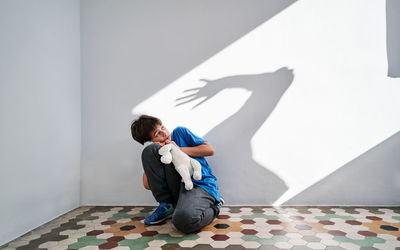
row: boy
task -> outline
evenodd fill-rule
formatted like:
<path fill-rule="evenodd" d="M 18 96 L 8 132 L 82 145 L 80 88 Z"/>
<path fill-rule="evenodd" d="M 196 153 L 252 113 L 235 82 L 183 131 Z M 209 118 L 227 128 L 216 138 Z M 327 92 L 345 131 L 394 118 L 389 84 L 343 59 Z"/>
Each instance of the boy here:
<path fill-rule="evenodd" d="M 144 188 L 151 190 L 154 197 L 160 204 L 153 214 L 146 218 L 144 222 L 148 225 L 156 224 L 161 222 L 168 218 L 172 217 L 172 222 L 177 229 L 184 233 L 189 233 L 194 232 L 211 223 L 219 213 L 220 207 L 223 201 L 220 197 L 218 189 L 217 180 L 204 157 L 213 155 L 214 153 L 212 146 L 186 128 L 182 127 L 178 127 L 173 130 L 172 134 L 163 126 L 161 120 L 155 117 L 143 115 L 132 123 L 131 128 L 132 138 L 143 145 L 147 141 L 155 142 L 144 148 L 142 155 L 142 162 L 144 170 L 143 179 Z M 180 176 L 177 172 L 172 164 L 165 164 L 161 163 L 158 151 L 160 147 L 170 143 L 173 143 L 189 156 L 199 161 L 202 166 L 202 180 L 196 180 L 192 179 L 194 186 L 192 190 L 186 190 Z"/>

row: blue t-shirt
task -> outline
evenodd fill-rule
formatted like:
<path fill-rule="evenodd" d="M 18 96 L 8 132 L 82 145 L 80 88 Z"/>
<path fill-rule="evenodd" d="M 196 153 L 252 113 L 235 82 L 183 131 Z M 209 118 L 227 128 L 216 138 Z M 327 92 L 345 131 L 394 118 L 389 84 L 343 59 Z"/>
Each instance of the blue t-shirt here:
<path fill-rule="evenodd" d="M 215 198 L 220 203 L 220 198 L 219 191 L 217 183 L 217 178 L 213 174 L 211 169 L 206 161 L 205 157 L 190 157 L 197 160 L 201 164 L 202 168 L 202 180 L 195 180 L 192 178 L 194 185 L 199 186 L 205 190 Z M 203 144 L 205 140 L 192 133 L 190 130 L 184 127 L 178 127 L 173 130 L 171 135 L 171 139 L 180 147 L 192 147 L 197 146 Z"/>

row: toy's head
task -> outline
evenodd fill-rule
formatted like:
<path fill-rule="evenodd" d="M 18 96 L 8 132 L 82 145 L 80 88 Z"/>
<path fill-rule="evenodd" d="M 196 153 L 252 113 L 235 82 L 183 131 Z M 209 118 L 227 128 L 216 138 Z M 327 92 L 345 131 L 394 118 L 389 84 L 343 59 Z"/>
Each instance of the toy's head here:
<path fill-rule="evenodd" d="M 165 164 L 170 164 L 172 161 L 172 156 L 171 152 L 170 152 L 172 148 L 172 144 L 167 144 L 163 146 L 158 151 L 161 156 L 161 162 Z"/>

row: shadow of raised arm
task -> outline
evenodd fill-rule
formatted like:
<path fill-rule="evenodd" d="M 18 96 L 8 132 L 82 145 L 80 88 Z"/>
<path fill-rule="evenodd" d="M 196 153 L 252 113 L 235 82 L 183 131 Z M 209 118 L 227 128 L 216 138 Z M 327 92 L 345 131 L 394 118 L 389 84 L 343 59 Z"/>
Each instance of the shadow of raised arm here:
<path fill-rule="evenodd" d="M 203 87 L 194 88 L 185 90 L 183 92 L 185 96 L 177 98 L 175 101 L 178 102 L 175 106 L 179 106 L 199 99 L 203 99 L 191 108 L 193 109 L 202 104 L 216 95 L 220 92 L 225 89 L 234 88 L 239 88 L 246 89 L 253 92 L 259 92 L 259 94 L 265 93 L 265 91 L 269 91 L 271 84 L 275 84 L 290 83 L 293 79 L 293 71 L 286 67 L 282 67 L 274 72 L 270 72 L 266 73 L 249 75 L 240 75 L 224 77 L 219 79 L 214 80 L 200 79 L 202 81 L 206 83 Z"/>
<path fill-rule="evenodd" d="M 174 106 L 179 106 L 196 100 L 198 99 L 205 98 L 191 108 L 193 109 L 205 102 L 213 97 L 221 91 L 226 88 L 229 88 L 228 83 L 231 83 L 228 81 L 220 81 L 224 78 L 218 80 L 214 80 L 200 79 L 200 81 L 202 81 L 206 83 L 203 87 L 194 88 L 185 90 L 182 92 L 187 94 L 187 95 L 176 99 L 177 102 L 182 101 L 178 103 Z M 221 82 L 225 82 L 227 84 L 221 84 Z M 231 77 L 227 77 L 225 78 L 230 78 Z"/>

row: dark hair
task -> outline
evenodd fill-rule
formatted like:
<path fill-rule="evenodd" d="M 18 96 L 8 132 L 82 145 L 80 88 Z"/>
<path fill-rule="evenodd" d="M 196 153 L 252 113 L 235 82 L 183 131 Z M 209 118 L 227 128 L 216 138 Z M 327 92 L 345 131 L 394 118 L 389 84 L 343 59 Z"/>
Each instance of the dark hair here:
<path fill-rule="evenodd" d="M 139 118 L 132 122 L 131 127 L 131 132 L 133 139 L 142 144 L 144 144 L 144 142 L 149 141 L 151 140 L 151 136 L 150 134 L 156 127 L 156 125 L 162 125 L 162 123 L 160 119 L 152 116 L 146 115 L 141 115 Z"/>

